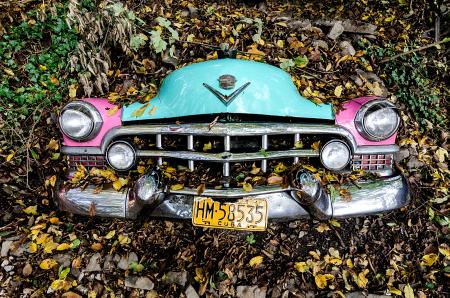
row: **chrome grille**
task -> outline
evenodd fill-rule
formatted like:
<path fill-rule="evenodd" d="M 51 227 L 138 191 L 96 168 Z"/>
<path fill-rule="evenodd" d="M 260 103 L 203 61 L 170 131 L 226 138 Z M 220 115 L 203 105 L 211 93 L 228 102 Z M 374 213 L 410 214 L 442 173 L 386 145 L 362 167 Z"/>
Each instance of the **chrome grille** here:
<path fill-rule="evenodd" d="M 82 165 L 88 170 L 95 167 L 98 168 L 105 168 L 106 166 L 106 162 L 104 156 L 81 155 L 80 155 L 69 155 L 68 158 L 68 164 L 69 170 L 77 170 L 78 166 Z"/>
<path fill-rule="evenodd" d="M 352 170 L 381 170 L 392 169 L 393 165 L 393 154 L 367 154 L 363 155 L 354 155 L 351 164 Z"/>

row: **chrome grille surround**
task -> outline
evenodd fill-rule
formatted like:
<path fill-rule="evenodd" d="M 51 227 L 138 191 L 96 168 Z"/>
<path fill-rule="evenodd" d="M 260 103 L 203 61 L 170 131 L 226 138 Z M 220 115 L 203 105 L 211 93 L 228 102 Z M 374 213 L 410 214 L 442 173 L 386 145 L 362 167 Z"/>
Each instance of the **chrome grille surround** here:
<path fill-rule="evenodd" d="M 248 161 L 260 161 L 262 171 L 267 170 L 267 160 L 287 158 L 292 158 L 295 163 L 301 158 L 319 157 L 319 152 L 311 149 L 294 149 L 275 151 L 265 151 L 268 147 L 268 142 L 271 136 L 290 135 L 294 143 L 298 142 L 306 135 L 319 135 L 332 136 L 344 140 L 349 146 L 354 156 L 352 166 L 357 165 L 355 157 L 366 155 L 383 155 L 390 156 L 399 149 L 397 145 L 366 146 L 358 146 L 354 137 L 348 130 L 340 126 L 329 124 L 275 123 L 217 123 L 212 127 L 205 123 L 171 124 L 145 124 L 124 126 L 111 129 L 104 137 L 100 148 L 96 147 L 62 147 L 63 153 L 71 155 L 90 155 L 104 155 L 109 145 L 115 140 L 127 137 L 154 135 L 156 139 L 156 150 L 144 150 L 136 149 L 137 157 L 152 157 L 157 159 L 158 164 L 162 164 L 164 158 L 176 158 L 188 161 L 189 170 L 195 169 L 195 161 L 202 161 L 219 163 L 223 164 L 223 175 L 227 178 L 230 174 L 230 163 Z M 261 139 L 261 152 L 253 152 L 235 153 L 231 152 L 232 138 L 239 136 L 255 136 Z M 209 137 L 223 137 L 224 151 L 217 153 L 209 153 L 194 151 L 194 141 L 196 137 Z M 162 139 L 163 135 L 172 135 L 187 136 L 186 150 L 172 151 L 164 150 Z"/>
<path fill-rule="evenodd" d="M 351 162 L 351 166 L 352 170 L 366 170 L 370 171 L 383 170 L 388 170 L 393 168 L 393 154 L 364 154 L 362 155 L 354 155 Z"/>
<path fill-rule="evenodd" d="M 102 169 L 102 168 L 106 168 L 106 161 L 104 157 L 105 156 L 99 155 L 95 156 L 91 155 L 68 155 L 68 167 L 70 171 L 76 171 L 79 165 L 83 165 L 87 170 L 89 170 L 94 167 Z"/>

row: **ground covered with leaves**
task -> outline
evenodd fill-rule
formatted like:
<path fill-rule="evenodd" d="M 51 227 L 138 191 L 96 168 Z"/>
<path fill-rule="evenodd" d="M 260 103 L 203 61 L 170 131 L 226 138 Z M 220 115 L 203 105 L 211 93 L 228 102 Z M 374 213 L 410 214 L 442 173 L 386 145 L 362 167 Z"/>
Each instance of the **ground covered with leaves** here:
<path fill-rule="evenodd" d="M 162 297 L 197 296 L 282 297 L 343 296 L 362 297 L 368 293 L 394 296 L 447 297 L 450 272 L 449 217 L 448 128 L 450 5 L 442 1 L 336 1 L 293 4 L 285 1 L 93 1 L 89 0 L 47 1 L 20 0 L 0 3 L 0 238 L 1 244 L 0 297 L 25 297 Z M 401 210 L 378 216 L 325 222 L 306 220 L 287 223 L 272 223 L 264 234 L 193 228 L 191 223 L 154 220 L 145 215 L 135 221 L 88 218 L 57 211 L 52 199 L 64 174 L 66 163 L 60 152 L 59 134 L 54 119 L 63 105 L 73 98 L 102 96 L 119 105 L 134 101 L 146 102 L 154 112 L 158 107 L 151 102 L 163 78 L 173 70 L 191 63 L 216 58 L 220 43 L 227 43 L 238 50 L 238 57 L 272 64 L 289 71 L 300 93 L 316 103 L 331 102 L 337 107 L 347 99 L 370 94 L 386 97 L 397 105 L 403 121 L 398 140 L 401 150 L 396 158 L 399 170 L 407 176 L 412 189 L 412 203 Z"/>

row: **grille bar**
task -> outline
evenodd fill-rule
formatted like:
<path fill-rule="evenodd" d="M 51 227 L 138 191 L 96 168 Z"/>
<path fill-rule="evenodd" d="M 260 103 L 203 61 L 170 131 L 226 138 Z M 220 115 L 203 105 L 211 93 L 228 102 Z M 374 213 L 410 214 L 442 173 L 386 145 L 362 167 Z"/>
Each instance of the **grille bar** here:
<path fill-rule="evenodd" d="M 268 149 L 268 137 L 267 135 L 263 135 L 262 138 L 262 144 L 261 149 L 265 151 L 266 150 Z M 261 168 L 262 172 L 266 172 L 267 170 L 267 159 L 262 159 L 261 162 Z M 267 156 L 267 153 L 263 154 L 266 156 Z"/>
<path fill-rule="evenodd" d="M 303 150 L 268 151 L 263 153 L 259 152 L 243 153 L 232 153 L 230 152 L 214 153 L 192 152 L 188 151 L 170 151 L 148 150 L 137 150 L 137 157 L 152 157 L 171 158 L 188 160 L 214 162 L 224 163 L 248 161 L 256 161 L 260 160 L 289 158 L 300 157 L 318 157 L 320 152 L 307 149 Z"/>
<path fill-rule="evenodd" d="M 392 169 L 393 165 L 393 154 L 366 154 L 364 155 L 354 155 L 352 159 L 351 166 L 353 170 L 381 170 Z"/>
<path fill-rule="evenodd" d="M 104 158 L 104 156 L 82 155 L 68 155 L 68 161 L 69 169 L 72 170 L 77 170 L 78 166 L 82 165 L 88 170 L 95 167 L 101 169 L 106 167 L 106 162 Z"/>

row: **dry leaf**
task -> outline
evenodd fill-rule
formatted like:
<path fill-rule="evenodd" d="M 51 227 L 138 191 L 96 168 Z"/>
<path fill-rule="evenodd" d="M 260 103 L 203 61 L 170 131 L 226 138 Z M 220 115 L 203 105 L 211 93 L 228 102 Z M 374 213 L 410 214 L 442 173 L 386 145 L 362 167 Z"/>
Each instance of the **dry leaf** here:
<path fill-rule="evenodd" d="M 41 269 L 48 270 L 54 267 L 58 264 L 55 260 L 48 258 L 49 259 L 44 259 L 40 264 L 39 266 Z"/>
<path fill-rule="evenodd" d="M 420 264 L 423 266 L 431 266 L 437 261 L 438 257 L 435 253 L 431 253 L 431 254 L 424 255 L 422 258 L 422 262 Z"/>
<path fill-rule="evenodd" d="M 256 256 L 254 257 L 250 260 L 249 265 L 252 267 L 256 267 L 260 265 L 261 264 L 262 264 L 264 258 L 262 257 L 264 256 Z"/>
<path fill-rule="evenodd" d="M 243 188 L 245 192 L 251 192 L 253 189 L 252 185 L 246 182 L 243 183 Z"/>
<path fill-rule="evenodd" d="M 118 112 L 119 108 L 118 106 L 113 106 L 115 107 L 111 108 L 107 111 L 107 115 L 109 116 L 113 116 L 114 115 Z"/>
<path fill-rule="evenodd" d="M 94 243 L 91 245 L 91 249 L 95 251 L 98 251 L 102 249 L 103 247 L 103 245 L 102 244 L 97 242 L 98 243 Z"/>
<path fill-rule="evenodd" d="M 305 262 L 295 262 L 294 267 L 298 272 L 303 273 L 309 270 L 309 268 Z"/>
<path fill-rule="evenodd" d="M 74 98 L 76 97 L 77 87 L 78 86 L 71 84 L 73 85 L 69 85 L 69 96 L 70 98 Z"/>
<path fill-rule="evenodd" d="M 405 298 L 414 298 L 414 292 L 411 286 L 409 285 L 411 284 L 407 284 L 404 288 L 404 292 Z"/>
<path fill-rule="evenodd" d="M 334 91 L 335 96 L 337 97 L 341 97 L 342 91 L 343 91 L 343 87 L 344 86 L 340 85 L 336 87 Z"/>
<path fill-rule="evenodd" d="M 131 116 L 134 117 L 141 117 L 143 115 L 149 104 L 147 103 L 145 104 L 144 104 L 139 108 L 132 112 Z"/>
<path fill-rule="evenodd" d="M 200 184 L 197 188 L 197 195 L 201 195 L 205 190 L 205 184 L 204 183 Z"/>
<path fill-rule="evenodd" d="M 70 248 L 70 244 L 66 243 L 61 243 L 63 244 L 59 244 L 56 248 L 57 252 L 58 251 L 66 250 Z"/>
<path fill-rule="evenodd" d="M 109 239 L 108 240 L 113 238 L 114 237 L 116 232 L 115 230 L 111 230 L 105 237 L 105 239 Z"/>
<path fill-rule="evenodd" d="M 182 184 L 175 184 L 171 186 L 171 190 L 174 191 L 180 190 L 184 188 L 184 185 Z"/>
<path fill-rule="evenodd" d="M 26 208 L 22 211 L 25 211 L 23 212 L 29 215 L 38 215 L 37 210 L 37 205 L 33 206 L 30 206 Z"/>

